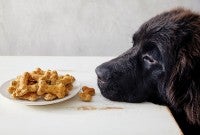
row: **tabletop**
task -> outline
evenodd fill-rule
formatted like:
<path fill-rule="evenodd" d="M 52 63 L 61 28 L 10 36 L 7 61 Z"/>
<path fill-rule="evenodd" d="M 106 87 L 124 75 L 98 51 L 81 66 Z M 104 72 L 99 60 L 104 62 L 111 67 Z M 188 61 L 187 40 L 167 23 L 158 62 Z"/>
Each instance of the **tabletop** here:
<path fill-rule="evenodd" d="M 178 135 L 182 134 L 180 129 L 169 110 L 166 106 L 157 105 L 147 102 L 138 104 L 136 103 L 128 103 L 111 101 L 103 97 L 98 89 L 96 76 L 94 70 L 100 64 L 113 58 L 114 57 L 68 57 L 46 56 L 0 56 L 0 85 L 7 81 L 21 74 L 26 71 L 31 71 L 38 67 L 45 69 L 56 70 L 62 73 L 68 73 L 72 75 L 84 85 L 92 87 L 96 89 L 96 93 L 91 102 L 82 102 L 77 95 L 69 100 L 56 104 L 41 106 L 29 106 L 13 102 L 0 95 L 0 134 L 3 135 L 28 135 L 44 134 L 53 135 L 55 134 L 60 135 L 64 135 L 68 134 L 73 135 L 102 135 L 106 134 L 115 135 L 156 135 L 162 134 L 163 135 Z"/>

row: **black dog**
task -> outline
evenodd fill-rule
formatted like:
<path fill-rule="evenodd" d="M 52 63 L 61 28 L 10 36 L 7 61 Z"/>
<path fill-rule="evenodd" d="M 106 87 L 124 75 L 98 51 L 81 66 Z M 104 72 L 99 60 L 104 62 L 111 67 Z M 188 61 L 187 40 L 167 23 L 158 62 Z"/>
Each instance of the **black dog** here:
<path fill-rule="evenodd" d="M 184 134 L 189 134 L 200 133 L 200 15 L 184 9 L 178 8 L 158 15 L 143 24 L 133 37 L 133 45 L 129 50 L 118 57 L 112 60 L 102 64 L 96 68 L 96 73 L 98 77 L 98 85 L 103 96 L 111 100 L 137 103 L 146 101 L 165 105 L 169 107 L 182 130 L 183 130 Z"/>

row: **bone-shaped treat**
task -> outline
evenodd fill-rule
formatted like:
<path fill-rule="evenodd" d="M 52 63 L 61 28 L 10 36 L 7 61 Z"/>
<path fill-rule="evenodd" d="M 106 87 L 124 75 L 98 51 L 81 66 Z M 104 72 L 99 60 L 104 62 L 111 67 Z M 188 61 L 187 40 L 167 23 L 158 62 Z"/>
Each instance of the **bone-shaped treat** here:
<path fill-rule="evenodd" d="M 56 85 L 49 85 L 45 82 L 47 81 L 41 80 L 40 79 L 38 85 L 39 87 L 37 93 L 38 95 L 42 95 L 46 93 L 50 93 L 57 96 L 59 98 L 63 98 L 67 93 L 67 91 L 65 85 L 61 83 Z"/>

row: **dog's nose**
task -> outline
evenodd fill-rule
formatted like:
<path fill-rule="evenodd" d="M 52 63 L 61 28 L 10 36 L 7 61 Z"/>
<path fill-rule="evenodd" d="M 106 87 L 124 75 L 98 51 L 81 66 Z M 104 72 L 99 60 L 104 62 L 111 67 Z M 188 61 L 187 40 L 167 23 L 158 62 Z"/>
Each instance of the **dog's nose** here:
<path fill-rule="evenodd" d="M 98 66 L 95 70 L 96 73 L 99 80 L 100 79 L 102 81 L 107 81 L 111 78 L 111 74 L 108 68 L 107 68 L 103 66 Z"/>

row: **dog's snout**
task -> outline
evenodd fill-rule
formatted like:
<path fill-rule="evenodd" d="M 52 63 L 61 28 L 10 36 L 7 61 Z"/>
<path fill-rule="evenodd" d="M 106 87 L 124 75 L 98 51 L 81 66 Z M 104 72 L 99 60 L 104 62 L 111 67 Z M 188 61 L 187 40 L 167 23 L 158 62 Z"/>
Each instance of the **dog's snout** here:
<path fill-rule="evenodd" d="M 111 78 L 111 74 L 109 70 L 110 69 L 103 66 L 98 66 L 95 70 L 96 73 L 99 80 L 100 79 L 102 81 L 107 81 Z"/>

